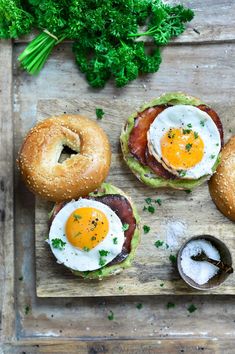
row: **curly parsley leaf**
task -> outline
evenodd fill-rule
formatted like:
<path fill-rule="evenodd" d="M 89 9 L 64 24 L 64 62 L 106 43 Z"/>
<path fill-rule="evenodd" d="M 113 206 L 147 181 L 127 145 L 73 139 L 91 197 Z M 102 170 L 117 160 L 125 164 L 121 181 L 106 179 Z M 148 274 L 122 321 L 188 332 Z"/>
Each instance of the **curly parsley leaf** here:
<path fill-rule="evenodd" d="M 51 240 L 52 247 L 56 249 L 63 250 L 65 248 L 66 242 L 62 241 L 60 238 L 56 238 Z"/>

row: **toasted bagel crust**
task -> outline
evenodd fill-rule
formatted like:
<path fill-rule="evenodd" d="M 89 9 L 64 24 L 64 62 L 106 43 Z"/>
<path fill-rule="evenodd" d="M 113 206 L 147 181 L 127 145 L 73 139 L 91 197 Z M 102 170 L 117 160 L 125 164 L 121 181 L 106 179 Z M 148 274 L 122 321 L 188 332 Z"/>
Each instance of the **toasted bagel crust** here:
<path fill-rule="evenodd" d="M 27 186 L 31 191 L 48 200 L 57 202 L 71 199 L 86 195 L 100 186 L 108 174 L 111 160 L 111 153 L 109 141 L 105 133 L 99 125 L 95 122 L 86 117 L 79 115 L 61 115 L 63 116 L 52 117 L 38 123 L 27 135 L 20 150 L 18 163 L 23 178 Z M 68 146 L 72 149 L 77 152 L 60 164 L 58 161 L 64 146 Z"/>
<path fill-rule="evenodd" d="M 218 167 L 215 173 L 212 177 L 209 182 L 209 190 L 212 198 L 217 207 L 225 216 L 234 221 L 235 221 L 235 136 L 233 136 L 223 148 L 222 153 L 221 163 Z"/>

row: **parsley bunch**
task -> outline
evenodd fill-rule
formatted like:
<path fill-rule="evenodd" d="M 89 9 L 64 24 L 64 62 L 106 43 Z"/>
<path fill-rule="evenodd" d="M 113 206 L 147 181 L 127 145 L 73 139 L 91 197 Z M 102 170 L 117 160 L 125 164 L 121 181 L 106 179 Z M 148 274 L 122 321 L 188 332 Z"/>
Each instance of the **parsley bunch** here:
<path fill-rule="evenodd" d="M 33 0 L 23 1 L 27 6 L 28 12 L 24 12 L 20 0 L 2 0 L 5 14 L 10 8 L 10 3 L 14 8 L 10 21 L 14 25 L 10 32 L 10 26 L 0 22 L 0 38 L 3 30 L 10 36 L 14 38 L 29 31 L 33 23 L 41 32 L 26 48 L 18 58 L 23 68 L 31 74 L 38 74 L 44 65 L 53 48 L 66 38 L 74 41 L 73 50 L 78 67 L 92 87 L 103 87 L 109 79 L 113 79 L 117 87 L 122 87 L 143 73 L 152 73 L 157 71 L 161 62 L 160 46 L 167 44 L 172 38 L 181 34 L 185 28 L 185 23 L 193 19 L 193 12 L 181 5 L 174 6 L 165 4 L 160 0 Z M 152 38 L 151 49 L 147 43 L 139 37 L 147 36 Z M 0 21 L 2 21 L 1 10 L 0 5 Z M 147 30 L 141 31 L 142 26 Z"/>

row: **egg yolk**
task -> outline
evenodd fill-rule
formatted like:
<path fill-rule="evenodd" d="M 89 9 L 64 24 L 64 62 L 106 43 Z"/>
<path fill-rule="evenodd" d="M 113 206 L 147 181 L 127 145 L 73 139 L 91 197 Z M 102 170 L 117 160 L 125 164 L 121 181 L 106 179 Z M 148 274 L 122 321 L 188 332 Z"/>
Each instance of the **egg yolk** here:
<path fill-rule="evenodd" d="M 108 232 L 109 228 L 109 224 L 108 220 L 106 216 L 102 211 L 95 208 L 89 207 L 83 207 L 73 211 L 66 222 L 66 226 L 65 230 L 67 239 L 73 246 L 87 252 L 98 245 L 106 236 Z"/>
<path fill-rule="evenodd" d="M 161 138 L 161 145 L 162 157 L 166 164 L 171 167 L 177 170 L 183 170 L 188 169 L 193 167 L 201 161 L 203 157 L 204 151 L 204 143 L 198 134 L 198 133 L 190 129 L 172 128 Z"/>

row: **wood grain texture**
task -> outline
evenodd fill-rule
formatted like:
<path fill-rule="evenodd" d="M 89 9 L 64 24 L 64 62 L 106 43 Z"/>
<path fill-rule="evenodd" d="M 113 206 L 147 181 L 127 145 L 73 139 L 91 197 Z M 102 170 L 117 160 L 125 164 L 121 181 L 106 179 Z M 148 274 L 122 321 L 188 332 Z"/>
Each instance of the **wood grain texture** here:
<path fill-rule="evenodd" d="M 57 354 L 67 353 L 71 354 L 75 353 L 84 354 L 117 354 L 121 353 L 130 354 L 178 354 L 183 353 L 196 354 L 200 353 L 211 354 L 220 354 L 224 353 L 229 354 L 234 354 L 234 342 L 223 340 L 220 341 L 204 339 L 188 339 L 184 340 L 178 339 L 172 339 L 154 340 L 148 339 L 150 340 L 138 340 L 126 341 L 122 340 L 104 341 L 79 341 L 75 342 L 67 341 L 61 341 L 56 343 L 53 341 L 44 341 L 43 343 L 38 340 L 32 340 L 27 343 L 27 341 L 21 341 L 12 345 L 6 345 L 4 349 L 4 354 L 24 354 L 22 353 L 38 354 L 42 353 Z"/>
<path fill-rule="evenodd" d="M 0 93 L 1 97 L 0 112 L 0 125 L 1 129 L 0 140 L 0 223 L 0 233 L 1 237 L 0 248 L 0 330 L 0 340 L 10 340 L 14 334 L 14 267 L 13 263 L 14 255 L 14 248 L 13 244 L 14 240 L 13 229 L 13 146 L 13 131 L 12 108 L 12 45 L 10 41 L 0 42 Z"/>
<path fill-rule="evenodd" d="M 188 24 L 185 32 L 180 36 L 172 41 L 171 44 L 177 44 L 186 43 L 190 44 L 197 43 L 209 43 L 231 41 L 235 41 L 235 5 L 233 0 L 184 0 L 180 2 L 194 10 L 195 16 L 193 20 Z M 32 40 L 37 32 L 34 33 L 16 40 L 17 43 L 26 43 Z M 173 0 L 168 0 L 167 3 L 177 3 Z"/>
<path fill-rule="evenodd" d="M 37 294 L 40 298 L 53 296 L 64 297 L 144 295 L 175 294 L 186 294 L 199 293 L 189 288 L 180 278 L 175 267 L 168 258 L 172 254 L 176 255 L 179 248 L 184 241 L 190 237 L 195 235 L 212 234 L 222 239 L 232 251 L 232 255 L 235 260 L 234 223 L 228 220 L 217 211 L 209 195 L 207 183 L 188 195 L 183 191 L 153 190 L 140 183 L 124 164 L 119 145 L 119 139 L 121 128 L 128 116 L 128 112 L 139 107 L 141 102 L 137 101 L 117 100 L 108 101 L 95 98 L 91 100 L 52 100 L 38 101 L 38 119 L 63 112 L 65 108 L 67 113 L 80 113 L 95 119 L 95 107 L 101 107 L 105 113 L 103 120 L 99 123 L 106 132 L 110 140 L 113 154 L 111 168 L 107 181 L 121 188 L 130 196 L 137 207 L 144 223 L 152 227 L 150 233 L 142 236 L 142 240 L 137 252 L 133 266 L 119 275 L 100 281 L 85 281 L 75 277 L 62 266 L 57 264 L 44 238 L 48 233 L 48 213 L 52 204 L 37 200 L 35 220 L 37 286 Z M 214 294 L 235 294 L 235 278 L 231 275 L 222 287 L 204 292 Z M 156 205 L 156 212 L 152 214 L 142 210 L 147 197 L 160 198 L 162 202 L 161 206 Z M 172 228 L 176 223 L 182 225 L 182 234 L 172 241 Z M 154 242 L 159 239 L 170 245 L 167 250 L 165 246 L 158 248 L 154 247 Z M 232 106 L 229 125 L 235 131 L 235 123 L 232 118 L 232 112 L 235 106 Z M 226 124 L 225 117 L 221 116 L 222 122 Z"/>
<path fill-rule="evenodd" d="M 17 338 L 25 339 L 29 346 L 19 351 L 29 353 L 38 349 L 30 346 L 30 342 L 35 345 L 49 342 L 57 343 L 67 339 L 71 340 L 104 341 L 118 339 L 127 340 L 130 344 L 137 339 L 141 339 L 148 343 L 153 339 L 161 340 L 179 338 L 182 343 L 191 337 L 198 344 L 201 338 L 212 338 L 215 348 L 219 342 L 224 343 L 225 352 L 222 344 L 216 353 L 233 353 L 235 333 L 234 321 L 235 317 L 234 296 L 189 295 L 185 296 L 137 296 L 86 298 L 36 298 L 35 281 L 34 224 L 34 197 L 24 186 L 15 167 L 15 226 L 16 230 L 15 247 L 16 325 Z M 16 58 L 25 46 L 17 43 L 14 47 L 14 153 L 15 159 L 24 136 L 36 121 L 36 107 L 39 99 L 64 99 L 99 100 L 113 102 L 113 96 L 120 101 L 129 99 L 129 115 L 135 108 L 136 102 L 148 101 L 165 91 L 182 90 L 204 99 L 217 110 L 227 124 L 226 141 L 235 131 L 229 132 L 231 116 L 234 111 L 234 96 L 235 90 L 233 77 L 235 58 L 235 44 L 222 42 L 217 44 L 168 46 L 163 53 L 163 62 L 158 73 L 150 76 L 140 78 L 121 90 L 114 89 L 112 82 L 102 90 L 91 90 L 75 65 L 70 44 L 61 45 L 49 59 L 43 71 L 36 77 L 29 76 L 19 68 Z M 209 3 L 211 7 L 206 14 L 214 28 L 214 21 L 221 21 L 228 26 L 229 11 L 220 18 L 220 4 L 215 9 L 217 16 L 213 18 L 213 1 Z M 198 308 L 193 314 L 188 314 L 187 307 L 192 303 Z M 168 301 L 175 302 L 175 308 L 170 310 L 165 307 Z M 111 309 L 115 316 L 114 321 L 109 321 L 107 317 Z M 144 305 L 140 311 L 135 307 L 139 302 Z M 29 305 L 29 313 L 25 314 L 25 307 Z M 61 352 L 68 352 L 65 347 L 61 346 Z M 206 5 L 200 0 L 200 5 L 205 9 Z M 50 346 L 46 346 L 45 352 L 50 352 Z M 48 112 L 42 112 L 44 117 Z M 64 106 L 62 113 L 67 110 Z M 221 342 L 222 337 L 227 341 Z"/>

